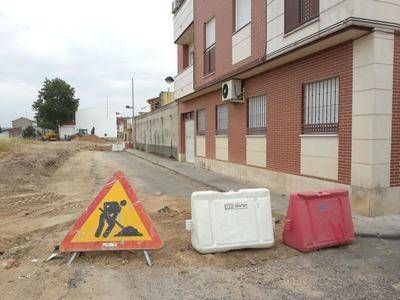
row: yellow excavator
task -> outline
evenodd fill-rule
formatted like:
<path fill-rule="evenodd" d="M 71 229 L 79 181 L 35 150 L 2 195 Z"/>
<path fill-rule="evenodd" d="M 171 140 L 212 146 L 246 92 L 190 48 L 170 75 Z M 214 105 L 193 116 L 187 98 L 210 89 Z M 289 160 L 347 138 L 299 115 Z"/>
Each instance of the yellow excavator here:
<path fill-rule="evenodd" d="M 50 131 L 46 133 L 42 136 L 42 141 L 58 141 L 59 139 L 58 135 L 54 132 L 52 131 Z"/>

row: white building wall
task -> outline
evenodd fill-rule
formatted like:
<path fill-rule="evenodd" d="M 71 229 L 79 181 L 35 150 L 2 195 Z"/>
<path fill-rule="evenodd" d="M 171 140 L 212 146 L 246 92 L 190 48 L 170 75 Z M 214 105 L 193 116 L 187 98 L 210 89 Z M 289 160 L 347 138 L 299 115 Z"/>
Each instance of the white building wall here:
<path fill-rule="evenodd" d="M 116 110 L 110 107 L 107 109 L 106 105 L 99 106 L 83 109 L 79 109 L 76 113 L 76 130 L 79 131 L 79 129 L 87 129 L 88 133 L 90 134 L 92 128 L 95 127 L 95 134 L 100 137 L 106 137 L 117 138 Z"/>
<path fill-rule="evenodd" d="M 173 156 L 177 159 L 178 135 L 178 106 L 177 102 L 173 102 L 158 109 L 140 116 L 135 117 L 135 132 L 136 136 L 135 138 L 136 148 L 145 151 L 159 154 L 167 156 Z"/>
<path fill-rule="evenodd" d="M 63 140 L 67 137 L 69 137 L 75 134 L 76 132 L 75 125 L 64 125 L 59 127 L 59 136 L 61 140 Z"/>

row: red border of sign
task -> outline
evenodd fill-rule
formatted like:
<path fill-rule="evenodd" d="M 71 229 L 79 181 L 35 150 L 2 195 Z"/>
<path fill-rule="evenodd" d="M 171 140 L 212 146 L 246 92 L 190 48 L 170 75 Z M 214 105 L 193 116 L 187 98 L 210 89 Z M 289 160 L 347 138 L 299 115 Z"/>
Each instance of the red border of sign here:
<path fill-rule="evenodd" d="M 61 252 L 74 252 L 97 251 L 133 250 L 146 250 L 159 249 L 163 247 L 163 243 L 152 221 L 145 211 L 135 192 L 122 172 L 118 170 L 107 183 L 91 204 L 75 223 L 67 234 L 60 246 Z M 76 234 L 107 194 L 110 190 L 116 181 L 120 181 L 120 182 L 137 213 L 150 236 L 151 240 L 145 241 L 93 242 L 87 242 L 71 243 Z M 112 242 L 116 246 L 104 247 L 108 242 L 109 246 Z"/>

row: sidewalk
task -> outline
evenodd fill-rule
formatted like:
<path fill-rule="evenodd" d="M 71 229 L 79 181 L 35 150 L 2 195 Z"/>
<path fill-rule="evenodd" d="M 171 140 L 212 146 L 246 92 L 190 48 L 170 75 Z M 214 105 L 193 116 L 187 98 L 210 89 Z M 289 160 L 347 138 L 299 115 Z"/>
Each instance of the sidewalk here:
<path fill-rule="evenodd" d="M 261 187 L 248 182 L 243 182 L 205 169 L 197 168 L 192 164 L 188 163 L 180 162 L 137 150 L 132 149 L 128 149 L 127 152 L 140 158 L 170 170 L 176 173 L 191 179 L 207 186 L 211 189 L 223 192 L 242 189 Z M 374 237 L 379 236 L 383 238 L 400 238 L 400 215 L 386 216 L 370 218 L 353 213 L 353 222 L 357 235 L 364 237 Z M 277 212 L 285 215 L 287 210 L 288 202 L 288 196 L 284 195 L 271 194 L 272 209 Z"/>

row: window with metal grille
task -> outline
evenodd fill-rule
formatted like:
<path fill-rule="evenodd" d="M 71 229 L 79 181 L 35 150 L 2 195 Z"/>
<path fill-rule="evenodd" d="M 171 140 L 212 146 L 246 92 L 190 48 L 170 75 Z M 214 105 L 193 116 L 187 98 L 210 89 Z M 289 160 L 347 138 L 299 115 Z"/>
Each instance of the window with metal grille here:
<path fill-rule="evenodd" d="M 205 24 L 205 41 L 204 62 L 204 75 L 207 75 L 212 73 L 215 72 L 215 42 L 216 44 L 215 35 L 215 18 L 212 18 L 211 20 L 206 23 Z"/>
<path fill-rule="evenodd" d="M 303 87 L 303 133 L 335 133 L 338 131 L 339 109 L 339 77 L 323 80 L 306 84 Z"/>
<path fill-rule="evenodd" d="M 295 29 L 305 23 L 319 16 L 319 0 L 285 0 L 285 33 L 289 32 Z"/>
<path fill-rule="evenodd" d="M 228 128 L 228 105 L 224 104 L 220 105 L 219 104 L 216 108 L 216 130 L 217 135 L 220 135 L 227 134 Z"/>
<path fill-rule="evenodd" d="M 205 113 L 205 109 L 202 109 L 197 111 L 197 129 L 198 135 L 205 135 L 206 127 Z"/>
<path fill-rule="evenodd" d="M 267 113 L 266 108 L 267 108 L 266 99 L 266 95 L 260 95 L 262 96 L 250 97 L 248 101 L 248 134 L 265 134 L 266 128 L 266 117 Z"/>

